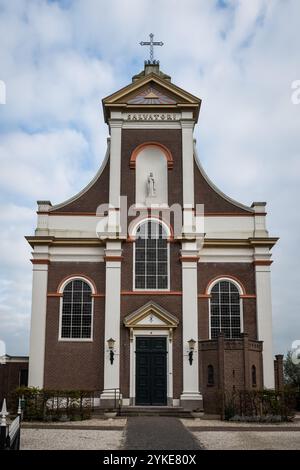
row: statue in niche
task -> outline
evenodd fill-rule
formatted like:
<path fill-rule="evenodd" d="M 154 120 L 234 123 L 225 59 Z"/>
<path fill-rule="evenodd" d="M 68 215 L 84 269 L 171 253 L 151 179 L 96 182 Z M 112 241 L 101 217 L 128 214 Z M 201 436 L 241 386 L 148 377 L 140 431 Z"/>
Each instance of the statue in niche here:
<path fill-rule="evenodd" d="M 156 195 L 155 178 L 154 180 L 153 174 L 151 171 L 150 173 L 147 180 L 147 196 L 150 197 L 155 197 Z"/>

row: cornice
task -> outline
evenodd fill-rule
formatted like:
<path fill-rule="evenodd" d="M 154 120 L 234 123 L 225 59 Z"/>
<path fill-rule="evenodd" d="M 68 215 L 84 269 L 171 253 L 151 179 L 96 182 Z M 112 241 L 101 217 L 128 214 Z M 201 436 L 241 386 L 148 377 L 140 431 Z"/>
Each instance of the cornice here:
<path fill-rule="evenodd" d="M 45 236 L 27 236 L 25 238 L 32 248 L 35 246 L 39 246 L 43 245 L 50 246 L 74 246 L 78 247 L 83 246 L 93 246 L 97 247 L 105 245 L 103 241 L 97 238 L 60 238 Z"/>

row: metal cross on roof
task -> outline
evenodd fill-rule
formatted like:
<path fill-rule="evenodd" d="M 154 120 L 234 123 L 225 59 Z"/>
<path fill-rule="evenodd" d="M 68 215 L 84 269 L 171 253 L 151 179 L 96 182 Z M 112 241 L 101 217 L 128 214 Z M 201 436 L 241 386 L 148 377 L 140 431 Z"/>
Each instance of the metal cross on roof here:
<path fill-rule="evenodd" d="M 163 46 L 164 43 L 162 41 L 158 42 L 159 41 L 153 41 L 154 35 L 153 33 L 150 33 L 150 41 L 144 41 L 140 42 L 140 45 L 143 46 L 150 46 L 150 63 L 152 63 L 153 64 L 157 62 L 154 59 L 154 51 L 153 47 L 156 46 Z"/>

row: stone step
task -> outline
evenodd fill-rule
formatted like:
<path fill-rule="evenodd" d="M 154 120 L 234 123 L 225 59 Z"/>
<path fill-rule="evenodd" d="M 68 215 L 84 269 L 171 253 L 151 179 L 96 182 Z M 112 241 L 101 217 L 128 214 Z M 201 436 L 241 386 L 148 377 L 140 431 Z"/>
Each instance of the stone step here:
<path fill-rule="evenodd" d="M 120 416 L 126 417 L 135 416 L 164 416 L 186 418 L 191 417 L 190 411 L 180 407 L 156 406 L 158 407 L 152 406 L 123 406 L 120 412 Z M 103 416 L 104 410 L 99 408 L 100 409 L 95 409 L 92 413 L 92 417 Z"/>
<path fill-rule="evenodd" d="M 127 412 L 121 411 L 120 417 L 125 417 L 146 416 L 151 417 L 155 416 L 166 417 L 189 418 L 191 417 L 191 416 L 190 412 L 183 412 L 185 411 L 180 412 L 176 412 L 170 413 L 172 412 L 154 411 L 133 411 Z"/>

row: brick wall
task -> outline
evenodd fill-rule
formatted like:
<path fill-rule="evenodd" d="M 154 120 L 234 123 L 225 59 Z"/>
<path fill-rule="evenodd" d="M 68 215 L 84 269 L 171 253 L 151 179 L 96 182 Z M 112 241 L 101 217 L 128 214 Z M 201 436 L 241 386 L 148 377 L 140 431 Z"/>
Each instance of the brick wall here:
<path fill-rule="evenodd" d="M 105 309 L 105 301 L 104 297 L 94 299 L 94 337 L 92 342 L 78 342 L 58 341 L 59 327 L 59 315 L 60 297 L 48 297 L 47 304 L 46 329 L 45 365 L 44 384 L 45 388 L 56 389 L 74 389 L 99 390 L 103 389 L 104 335 Z M 49 266 L 48 292 L 52 293 L 56 292 L 61 281 L 68 276 L 83 274 L 87 275 L 95 284 L 98 293 L 105 293 L 105 263 L 52 262 Z"/>
<path fill-rule="evenodd" d="M 21 384 L 21 371 L 28 371 L 28 358 L 25 363 L 24 361 L 21 362 L 12 362 L 8 360 L 5 364 L 0 364 L 0 407 L 4 398 L 8 398 L 10 393 L 14 390 L 21 385 L 27 385 L 26 376 L 25 379 L 25 383 Z"/>
<path fill-rule="evenodd" d="M 225 340 L 223 335 L 220 335 L 217 340 L 200 341 L 199 345 L 200 355 L 200 375 L 202 379 L 202 387 L 204 410 L 206 414 L 221 414 L 222 397 L 225 391 L 231 393 L 232 391 L 258 389 L 263 388 L 262 353 L 262 342 L 249 340 L 248 335 L 244 334 L 241 340 Z M 212 365 L 214 370 L 214 384 L 208 384 L 208 366 Z M 252 380 L 251 369 L 253 365 L 256 367 L 256 385 L 252 384 Z"/>

